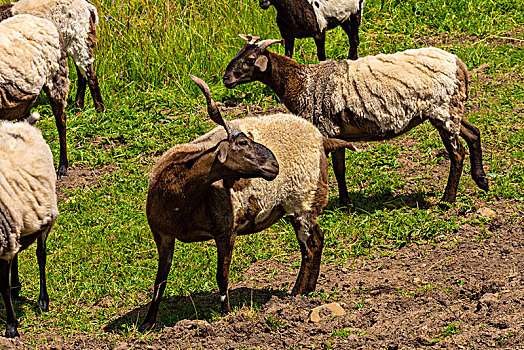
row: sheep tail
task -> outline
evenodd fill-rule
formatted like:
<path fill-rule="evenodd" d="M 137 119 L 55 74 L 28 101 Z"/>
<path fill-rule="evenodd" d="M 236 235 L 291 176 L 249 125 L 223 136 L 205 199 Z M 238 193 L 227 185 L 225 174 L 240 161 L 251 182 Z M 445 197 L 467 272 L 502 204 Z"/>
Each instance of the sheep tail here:
<path fill-rule="evenodd" d="M 359 151 L 357 147 L 356 147 L 350 142 L 344 140 L 333 138 L 325 138 L 324 136 L 323 141 L 323 145 L 325 153 L 328 154 L 333 151 L 340 149 L 346 148 L 351 150 L 354 151 Z"/>

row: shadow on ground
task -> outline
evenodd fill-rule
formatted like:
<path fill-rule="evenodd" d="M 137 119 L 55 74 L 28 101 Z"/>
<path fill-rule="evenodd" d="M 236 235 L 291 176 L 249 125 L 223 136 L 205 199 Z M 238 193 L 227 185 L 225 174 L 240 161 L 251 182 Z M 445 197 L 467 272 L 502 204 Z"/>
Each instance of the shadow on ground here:
<path fill-rule="evenodd" d="M 156 322 L 164 327 L 171 327 L 181 320 L 186 319 L 194 319 L 205 320 L 210 322 L 220 316 L 220 301 L 218 293 L 200 293 L 187 296 L 177 296 L 163 299 L 160 305 L 159 313 Z M 279 290 L 265 288 L 259 289 L 241 287 L 229 291 L 231 305 L 234 310 L 244 307 L 249 307 L 255 309 L 259 309 L 264 305 L 274 296 L 281 298 L 288 296 L 286 292 Z M 109 323 L 104 327 L 104 331 L 110 333 L 117 333 L 134 327 L 142 322 L 150 306 L 150 301 L 146 304 L 136 308 Z"/>

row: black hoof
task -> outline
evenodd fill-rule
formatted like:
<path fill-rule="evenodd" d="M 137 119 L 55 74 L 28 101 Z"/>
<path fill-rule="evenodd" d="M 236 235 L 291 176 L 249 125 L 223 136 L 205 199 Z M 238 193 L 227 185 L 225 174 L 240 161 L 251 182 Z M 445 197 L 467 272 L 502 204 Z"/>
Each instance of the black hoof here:
<path fill-rule="evenodd" d="M 10 325 L 8 324 L 6 328 L 5 337 L 8 338 L 12 338 L 19 337 L 19 334 L 17 330 L 17 326 L 15 325 Z"/>
<path fill-rule="evenodd" d="M 67 175 L 67 166 L 59 166 L 59 168 L 57 172 L 57 178 L 59 181 L 63 177 Z"/>
<path fill-rule="evenodd" d="M 474 178 L 474 180 L 478 187 L 483 190 L 487 192 L 489 191 L 489 182 L 487 178 L 485 177 L 481 177 L 477 178 Z"/>
<path fill-rule="evenodd" d="M 105 106 L 102 102 L 101 104 L 97 104 L 95 107 L 96 111 L 100 113 L 104 113 L 106 111 L 106 107 Z"/>
<path fill-rule="evenodd" d="M 147 332 L 147 331 L 151 330 L 155 323 L 145 322 L 138 328 L 138 332 L 143 333 Z"/>
<path fill-rule="evenodd" d="M 49 311 L 49 300 L 44 299 L 40 299 L 38 303 L 41 311 L 45 312 Z"/>

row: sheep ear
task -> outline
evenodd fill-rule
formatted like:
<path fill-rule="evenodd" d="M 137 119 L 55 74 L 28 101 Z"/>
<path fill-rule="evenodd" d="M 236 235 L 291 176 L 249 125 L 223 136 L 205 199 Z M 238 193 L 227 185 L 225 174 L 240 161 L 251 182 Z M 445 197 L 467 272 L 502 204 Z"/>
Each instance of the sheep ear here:
<path fill-rule="evenodd" d="M 217 157 L 219 162 L 223 164 L 227 160 L 229 142 L 221 142 L 218 147 Z"/>
<path fill-rule="evenodd" d="M 255 67 L 256 67 L 262 72 L 266 71 L 267 67 L 268 60 L 266 56 L 262 55 L 257 58 L 255 62 Z"/>

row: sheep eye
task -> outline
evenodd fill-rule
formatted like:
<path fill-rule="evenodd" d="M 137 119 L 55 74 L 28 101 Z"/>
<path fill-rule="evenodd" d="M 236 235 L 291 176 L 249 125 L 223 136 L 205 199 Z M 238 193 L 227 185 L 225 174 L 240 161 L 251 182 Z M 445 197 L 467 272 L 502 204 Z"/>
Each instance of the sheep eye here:
<path fill-rule="evenodd" d="M 243 146 L 247 146 L 248 144 L 247 140 L 242 140 L 238 142 L 238 145 Z"/>

